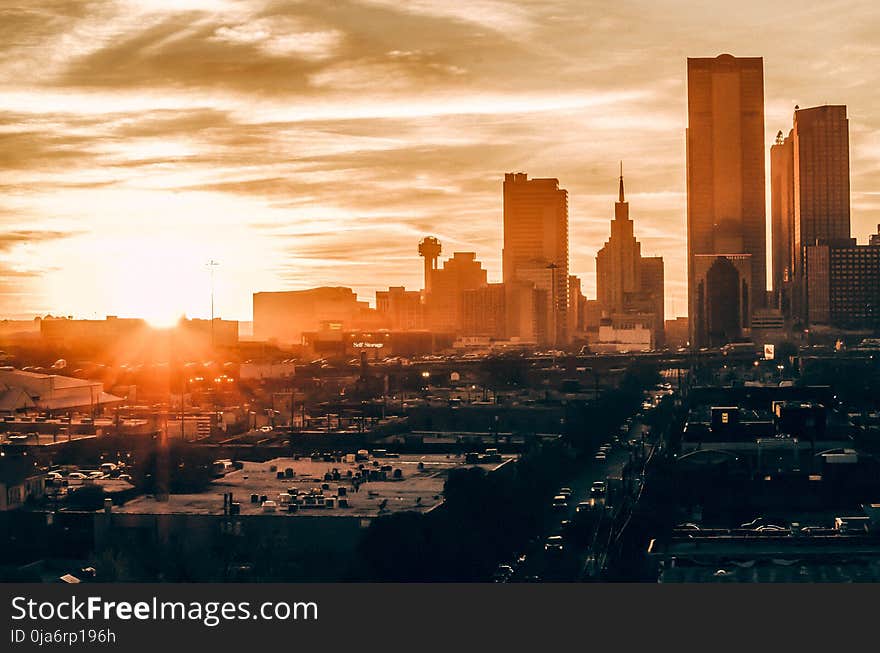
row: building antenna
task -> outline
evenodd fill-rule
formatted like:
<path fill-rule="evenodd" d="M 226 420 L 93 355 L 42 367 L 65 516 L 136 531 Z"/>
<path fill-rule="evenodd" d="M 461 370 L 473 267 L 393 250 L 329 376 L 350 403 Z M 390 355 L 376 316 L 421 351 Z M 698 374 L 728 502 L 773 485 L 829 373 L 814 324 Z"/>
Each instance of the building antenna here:
<path fill-rule="evenodd" d="M 211 340 L 212 350 L 215 346 L 214 325 L 214 296 L 215 292 L 214 279 L 214 269 L 221 264 L 211 258 L 207 263 L 210 273 L 211 312 Z"/>

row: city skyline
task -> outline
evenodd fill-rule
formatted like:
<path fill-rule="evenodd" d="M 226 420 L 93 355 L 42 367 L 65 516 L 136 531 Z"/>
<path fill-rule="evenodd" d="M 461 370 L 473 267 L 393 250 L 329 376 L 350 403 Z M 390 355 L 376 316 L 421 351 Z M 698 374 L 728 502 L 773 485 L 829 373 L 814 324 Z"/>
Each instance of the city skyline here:
<path fill-rule="evenodd" d="M 684 139 L 686 116 L 686 57 L 731 54 L 764 57 L 764 160 L 778 130 L 789 129 L 794 105 L 847 104 L 850 116 L 852 233 L 862 244 L 880 220 L 876 180 L 880 170 L 880 116 L 872 115 L 877 85 L 870 76 L 876 20 L 867 5 L 840 3 L 798 10 L 745 3 L 736 11 L 760 13 L 767 29 L 755 35 L 747 20 L 733 21 L 722 37 L 705 28 L 719 18 L 717 9 L 689 8 L 687 16 L 636 4 L 610 10 L 560 2 L 539 9 L 488 1 L 467 12 L 463 5 L 416 3 L 401 10 L 381 2 L 350 3 L 344 11 L 273 3 L 113 3 L 4 9 L 0 97 L 3 126 L 0 274 L 0 316 L 28 317 L 49 312 L 89 317 L 116 314 L 166 323 L 180 315 L 209 316 L 211 259 L 216 260 L 217 316 L 248 320 L 252 292 L 344 285 L 372 303 L 375 290 L 395 286 L 421 288 L 422 267 L 413 247 L 424 235 L 435 234 L 449 251 L 476 251 L 492 282 L 501 280 L 501 183 L 507 170 L 555 178 L 569 191 L 570 270 L 582 279 L 586 296 L 595 297 L 595 255 L 607 236 L 607 212 L 620 158 L 626 162 L 628 199 L 639 206 L 638 238 L 646 255 L 662 255 L 666 263 L 666 314 L 686 314 Z M 826 42 L 829 52 L 803 59 L 803 43 Z M 649 22 L 681 34 L 674 47 L 665 43 Z M 620 28 L 632 28 L 641 46 L 620 43 Z M 578 25 L 590 30 L 591 39 L 580 39 Z"/>

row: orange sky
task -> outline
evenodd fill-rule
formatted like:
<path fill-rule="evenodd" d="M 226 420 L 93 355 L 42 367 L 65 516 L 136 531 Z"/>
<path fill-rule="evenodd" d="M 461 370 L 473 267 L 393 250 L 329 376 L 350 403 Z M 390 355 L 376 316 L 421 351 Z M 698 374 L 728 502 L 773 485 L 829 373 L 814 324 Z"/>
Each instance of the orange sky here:
<path fill-rule="evenodd" d="M 421 284 L 417 242 L 426 233 L 440 237 L 447 255 L 456 250 L 476 251 L 494 281 L 500 280 L 501 184 L 505 171 L 557 177 L 570 194 L 571 267 L 594 297 L 595 254 L 608 235 L 615 197 L 618 160 L 624 160 L 628 199 L 643 254 L 665 256 L 668 315 L 685 313 L 685 197 L 684 193 L 685 57 L 728 53 L 765 58 L 766 143 L 790 125 L 793 105 L 848 104 L 850 119 L 853 233 L 863 243 L 880 221 L 880 86 L 876 63 L 880 50 L 880 14 L 872 2 L 781 2 L 693 3 L 472 0 L 461 2 L 367 0 L 323 2 L 140 0 L 113 1 L 9 0 L 0 3 L 0 316 L 25 317 L 50 312 L 89 317 L 117 314 L 167 322 L 182 313 L 206 317 L 210 309 L 209 258 L 221 262 L 215 273 L 217 315 L 249 320 L 252 291 L 348 284 L 370 302 L 377 287 Z"/>

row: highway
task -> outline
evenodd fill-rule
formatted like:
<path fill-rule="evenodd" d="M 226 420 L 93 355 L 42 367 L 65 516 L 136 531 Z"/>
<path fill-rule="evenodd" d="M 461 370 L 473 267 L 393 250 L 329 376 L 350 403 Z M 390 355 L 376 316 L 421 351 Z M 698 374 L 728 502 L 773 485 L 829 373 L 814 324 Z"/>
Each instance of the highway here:
<path fill-rule="evenodd" d="M 604 552 L 603 533 L 607 535 L 613 510 L 615 483 L 607 479 L 619 479 L 626 464 L 630 458 L 630 450 L 623 445 L 613 446 L 604 461 L 591 459 L 576 477 L 565 483 L 572 493 L 565 508 L 554 509 L 546 520 L 541 535 L 533 538 L 527 551 L 525 562 L 516 567 L 512 582 L 561 582 L 581 580 L 588 558 Z M 563 552 L 545 551 L 544 543 L 551 535 L 563 535 Z M 591 497 L 591 487 L 594 481 L 606 481 L 610 487 L 605 497 Z M 594 505 L 588 514 L 575 512 L 578 503 L 592 501 Z M 641 424 L 634 424 L 628 437 L 636 440 L 640 440 Z M 612 437 L 610 433 L 605 442 L 611 443 Z"/>

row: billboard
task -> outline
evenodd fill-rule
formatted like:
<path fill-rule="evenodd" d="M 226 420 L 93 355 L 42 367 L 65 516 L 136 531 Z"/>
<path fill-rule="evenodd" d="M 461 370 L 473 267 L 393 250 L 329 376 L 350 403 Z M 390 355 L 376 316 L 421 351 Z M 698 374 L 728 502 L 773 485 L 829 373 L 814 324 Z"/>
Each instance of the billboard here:
<path fill-rule="evenodd" d="M 764 344 L 763 348 L 764 354 L 764 360 L 773 360 L 775 357 L 775 346 L 772 344 Z"/>

